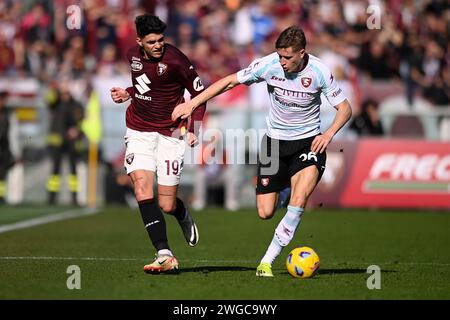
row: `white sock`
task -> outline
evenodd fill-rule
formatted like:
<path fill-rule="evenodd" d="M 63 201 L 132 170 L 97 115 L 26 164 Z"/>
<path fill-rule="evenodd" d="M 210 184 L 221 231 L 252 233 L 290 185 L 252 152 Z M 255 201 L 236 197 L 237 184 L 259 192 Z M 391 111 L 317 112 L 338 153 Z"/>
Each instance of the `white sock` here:
<path fill-rule="evenodd" d="M 299 207 L 288 206 L 288 211 L 278 225 L 276 229 L 272 240 L 264 256 L 261 261 L 261 263 L 267 263 L 272 264 L 275 259 L 282 251 L 283 247 L 287 246 L 293 237 L 296 230 L 299 224 L 300 224 L 301 216 L 304 210 L 303 208 Z"/>
<path fill-rule="evenodd" d="M 273 238 L 264 256 L 261 261 L 261 263 L 268 263 L 272 265 L 273 262 L 277 256 L 281 253 L 282 248 Z"/>
<path fill-rule="evenodd" d="M 166 255 L 170 256 L 174 256 L 173 255 L 171 251 L 172 250 L 166 249 L 161 249 L 163 250 L 159 250 L 157 254 L 158 254 L 158 256 Z"/>

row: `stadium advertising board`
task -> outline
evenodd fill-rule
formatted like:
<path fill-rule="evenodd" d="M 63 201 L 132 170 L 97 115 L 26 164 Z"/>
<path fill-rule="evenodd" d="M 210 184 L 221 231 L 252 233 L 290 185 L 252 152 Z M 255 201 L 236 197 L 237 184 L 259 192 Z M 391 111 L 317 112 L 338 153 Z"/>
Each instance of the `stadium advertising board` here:
<path fill-rule="evenodd" d="M 352 171 L 340 201 L 344 207 L 384 207 L 407 208 L 450 208 L 450 147 L 449 143 L 431 142 L 419 140 L 388 140 L 364 139 L 359 142 L 358 150 L 352 164 Z"/>
<path fill-rule="evenodd" d="M 446 143 L 415 140 L 362 139 L 358 141 L 335 141 L 328 150 L 327 169 L 312 199 L 312 205 L 318 205 L 346 207 L 421 208 L 450 208 L 450 144 Z"/>
<path fill-rule="evenodd" d="M 342 206 L 340 199 L 352 172 L 353 160 L 356 154 L 358 146 L 358 142 L 354 141 L 341 140 L 337 140 L 327 147 L 327 158 L 326 169 L 317 188 L 309 201 L 310 204 L 314 206 L 338 207 Z"/>

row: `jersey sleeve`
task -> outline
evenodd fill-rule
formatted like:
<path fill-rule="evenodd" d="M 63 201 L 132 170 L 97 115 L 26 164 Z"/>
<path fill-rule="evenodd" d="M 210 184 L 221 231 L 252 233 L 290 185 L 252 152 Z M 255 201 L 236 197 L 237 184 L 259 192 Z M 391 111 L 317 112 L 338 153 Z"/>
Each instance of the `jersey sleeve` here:
<path fill-rule="evenodd" d="M 130 96 L 130 98 L 133 98 L 134 94 L 134 87 L 129 87 L 125 89 Z"/>
<path fill-rule="evenodd" d="M 237 72 L 237 77 L 238 81 L 242 84 L 249 85 L 260 82 L 264 80 L 262 76 L 265 69 L 265 65 L 267 64 L 263 63 L 263 59 L 256 59 L 246 68 L 241 70 Z"/>
<path fill-rule="evenodd" d="M 204 86 L 199 75 L 187 57 L 182 56 L 180 60 L 179 68 L 180 76 L 180 80 L 183 86 L 187 89 L 190 94 L 192 98 L 204 91 Z M 206 108 L 206 102 L 196 108 L 192 114 L 190 118 L 188 131 L 193 133 L 197 133 L 203 118 Z"/>
<path fill-rule="evenodd" d="M 130 66 L 132 62 L 132 48 L 130 48 L 131 49 L 128 49 L 126 54 L 126 58 L 128 61 Z M 131 86 L 125 89 L 130 96 L 131 99 L 133 99 L 134 95 L 134 88 L 135 87 Z"/>
<path fill-rule="evenodd" d="M 336 106 L 342 102 L 347 98 L 342 90 L 339 86 L 337 81 L 331 72 L 327 67 L 323 66 L 322 70 L 323 78 L 321 81 L 321 88 L 322 92 L 332 106 Z"/>

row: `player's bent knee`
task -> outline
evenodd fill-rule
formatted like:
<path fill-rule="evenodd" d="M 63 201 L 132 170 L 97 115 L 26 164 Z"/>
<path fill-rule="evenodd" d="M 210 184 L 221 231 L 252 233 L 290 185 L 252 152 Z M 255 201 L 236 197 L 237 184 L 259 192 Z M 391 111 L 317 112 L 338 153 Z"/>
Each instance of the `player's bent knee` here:
<path fill-rule="evenodd" d="M 169 214 L 173 213 L 175 211 L 176 207 L 176 203 L 172 203 L 171 202 L 167 203 L 160 203 L 160 208 L 164 213 Z"/>
<path fill-rule="evenodd" d="M 274 213 L 274 209 L 263 207 L 258 207 L 257 209 L 259 217 L 264 220 L 266 220 L 272 218 Z"/>

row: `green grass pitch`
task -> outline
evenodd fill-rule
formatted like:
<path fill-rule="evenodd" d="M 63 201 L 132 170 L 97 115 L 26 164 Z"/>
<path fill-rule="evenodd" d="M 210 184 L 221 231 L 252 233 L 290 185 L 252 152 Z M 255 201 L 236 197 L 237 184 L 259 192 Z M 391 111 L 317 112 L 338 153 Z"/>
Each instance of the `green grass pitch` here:
<path fill-rule="evenodd" d="M 259 220 L 253 208 L 234 212 L 214 208 L 193 212 L 200 231 L 200 242 L 194 249 L 187 245 L 174 218 L 166 216 L 170 246 L 180 262 L 180 272 L 176 275 L 147 275 L 142 270 L 143 265 L 154 259 L 154 251 L 144 229 L 137 209 L 113 207 L 100 209 L 96 214 L 0 233 L 0 299 L 177 299 L 202 300 L 206 299 L 291 300 L 316 299 L 450 299 L 450 212 L 421 211 L 318 209 L 307 211 L 293 240 L 274 265 L 274 278 L 256 278 L 255 269 L 273 235 L 274 229 L 284 213 L 280 210 L 272 220 Z M 284 260 L 291 248 L 304 245 L 314 247 L 321 259 L 321 266 L 317 275 L 310 279 L 294 279 L 285 271 Z M 42 215 L 56 214 L 69 209 L 62 207 L 0 207 L 0 225 L 7 225 Z M 68 277 L 67 268 L 71 265 L 79 266 L 81 274 L 81 289 L 69 290 L 66 285 Z M 368 290 L 367 279 L 372 275 L 366 272 L 371 264 L 381 268 L 381 289 Z"/>

